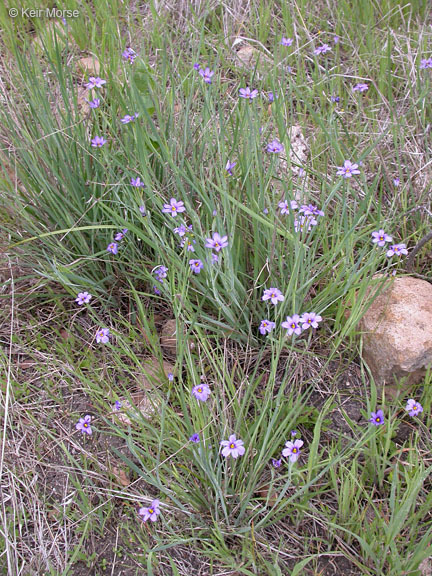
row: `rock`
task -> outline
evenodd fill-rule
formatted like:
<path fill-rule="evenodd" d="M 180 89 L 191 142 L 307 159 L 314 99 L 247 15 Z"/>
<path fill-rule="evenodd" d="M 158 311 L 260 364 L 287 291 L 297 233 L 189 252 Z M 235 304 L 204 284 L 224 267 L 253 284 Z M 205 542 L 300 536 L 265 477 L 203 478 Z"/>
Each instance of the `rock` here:
<path fill-rule="evenodd" d="M 173 364 L 164 360 L 163 359 L 162 366 L 157 358 L 151 358 L 144 361 L 142 365 L 142 373 L 138 374 L 138 378 L 140 383 L 140 388 L 149 389 L 153 388 L 155 384 L 160 384 L 168 382 L 168 374 L 173 373 L 174 375 L 175 368 Z"/>
<path fill-rule="evenodd" d="M 290 141 L 290 147 L 289 154 L 291 162 L 291 172 L 298 176 L 300 172 L 306 166 L 309 150 L 305 136 L 303 135 L 301 126 L 297 125 L 293 125 L 288 130 L 288 134 Z"/>
<path fill-rule="evenodd" d="M 375 299 L 360 322 L 359 327 L 363 334 L 363 357 L 370 369 L 375 380 L 378 385 L 394 385 L 398 379 L 405 378 L 407 386 L 417 383 L 424 377 L 427 366 L 432 366 L 432 285 L 425 281 L 410 277 L 401 277 L 389 282 Z"/>
<path fill-rule="evenodd" d="M 241 39 L 242 44 L 235 52 L 235 62 L 238 67 L 253 71 L 257 66 L 263 65 L 269 68 L 271 64 L 269 57 L 264 54 L 259 50 L 247 43 L 243 43 Z M 236 45 L 235 41 L 232 48 Z"/>
<path fill-rule="evenodd" d="M 77 102 L 79 114 L 82 116 L 86 116 L 90 110 L 90 108 L 88 100 L 90 96 L 90 92 L 86 88 L 82 86 L 77 86 Z"/>
<path fill-rule="evenodd" d="M 37 36 L 33 39 L 32 44 L 35 50 L 41 54 L 45 53 L 44 45 L 48 42 L 54 44 L 54 36 L 58 44 L 61 49 L 64 49 L 67 43 L 72 44 L 74 43 L 72 36 L 68 34 L 67 30 L 61 21 L 57 20 L 49 20 L 38 32 Z"/>
<path fill-rule="evenodd" d="M 140 389 L 130 394 L 130 401 L 125 397 L 118 399 L 121 404 L 120 410 L 113 410 L 113 420 L 121 423 L 125 425 L 130 426 L 133 420 L 139 421 L 141 416 L 147 419 L 151 419 L 160 406 L 160 402 L 159 398 L 154 390 L 155 385 L 159 385 L 168 382 L 168 373 L 174 373 L 174 365 L 166 361 L 161 364 L 157 358 L 145 359 L 141 366 L 142 372 L 137 375 Z"/>
<path fill-rule="evenodd" d="M 175 355 L 177 351 L 177 345 L 176 332 L 177 328 L 175 319 L 171 319 L 166 321 L 162 328 L 160 341 L 162 349 L 166 353 Z"/>
<path fill-rule="evenodd" d="M 85 57 L 78 60 L 76 66 L 83 72 L 89 76 L 99 76 L 100 70 L 100 63 L 96 57 L 91 56 L 89 57 Z"/>
<path fill-rule="evenodd" d="M 159 407 L 159 402 L 151 396 L 153 395 L 146 391 L 139 391 L 130 395 L 131 401 L 123 398 L 120 399 L 121 406 L 119 410 L 113 413 L 113 420 L 128 426 L 135 420 L 139 423 L 140 415 L 149 420 L 154 414 Z"/>

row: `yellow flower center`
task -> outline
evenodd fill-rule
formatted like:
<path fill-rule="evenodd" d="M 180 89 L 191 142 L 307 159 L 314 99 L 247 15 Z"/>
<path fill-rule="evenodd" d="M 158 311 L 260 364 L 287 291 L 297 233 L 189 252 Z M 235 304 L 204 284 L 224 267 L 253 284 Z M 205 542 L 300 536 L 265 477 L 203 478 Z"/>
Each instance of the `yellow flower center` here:
<path fill-rule="evenodd" d="M 376 422 L 380 422 L 381 421 L 380 417 L 376 417 Z"/>
<path fill-rule="evenodd" d="M 297 448 L 293 448 L 292 451 L 292 453 L 297 453 Z"/>
<path fill-rule="evenodd" d="M 151 514 L 155 513 L 153 512 L 155 511 L 151 508 L 149 508 L 148 512 Z"/>
<path fill-rule="evenodd" d="M 235 448 L 235 444 L 231 443 L 229 447 L 232 449 L 234 449 Z"/>
<path fill-rule="evenodd" d="M 291 328 L 295 329 L 296 328 L 296 324 L 294 323 L 292 323 L 291 326 Z"/>
<path fill-rule="evenodd" d="M 199 388 L 197 389 L 198 393 L 202 393 L 202 388 Z"/>

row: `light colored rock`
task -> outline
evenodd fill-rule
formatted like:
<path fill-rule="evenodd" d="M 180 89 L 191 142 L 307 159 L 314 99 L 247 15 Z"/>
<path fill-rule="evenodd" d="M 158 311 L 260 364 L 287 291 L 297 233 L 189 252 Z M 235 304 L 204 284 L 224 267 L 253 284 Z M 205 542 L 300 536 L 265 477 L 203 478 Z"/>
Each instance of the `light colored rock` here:
<path fill-rule="evenodd" d="M 291 170 L 295 175 L 299 175 L 300 170 L 305 168 L 309 152 L 309 148 L 305 137 L 302 131 L 301 125 L 293 125 L 288 130 L 288 134 L 290 142 L 290 147 L 289 154 L 291 162 Z"/>
<path fill-rule="evenodd" d="M 54 35 L 61 49 L 65 49 L 66 43 L 75 44 L 72 36 L 68 34 L 62 22 L 58 20 L 49 20 L 43 28 L 39 30 L 37 36 L 33 39 L 32 44 L 36 51 L 42 54 L 44 53 L 44 46 L 47 42 L 54 43 Z"/>
<path fill-rule="evenodd" d="M 160 341 L 161 346 L 164 353 L 173 356 L 177 355 L 177 344 L 179 337 L 185 337 L 186 333 L 186 328 L 184 327 L 181 335 L 177 334 L 176 321 L 175 319 L 171 319 L 166 321 L 162 328 L 161 332 Z M 191 351 L 196 348 L 196 344 L 193 337 L 189 337 L 187 341 L 187 345 Z"/>
<path fill-rule="evenodd" d="M 142 415 L 146 419 L 150 420 L 160 405 L 156 399 L 147 391 L 139 391 L 130 395 L 131 401 L 123 398 L 120 399 L 121 404 L 121 408 L 113 414 L 113 420 L 121 423 L 125 425 L 130 426 L 134 420 L 138 421 Z"/>
<path fill-rule="evenodd" d="M 388 280 L 388 284 L 375 299 L 360 322 L 359 327 L 363 335 L 363 357 L 371 370 L 375 380 L 380 385 L 385 384 L 391 386 L 398 380 L 404 378 L 408 386 L 421 381 L 425 374 L 426 368 L 432 365 L 432 285 L 425 281 L 410 277 L 402 277 Z"/>
<path fill-rule="evenodd" d="M 171 319 L 166 321 L 162 328 L 160 341 L 162 349 L 166 353 L 170 354 L 175 355 L 177 351 L 177 344 L 176 331 L 177 331 L 175 319 Z"/>
<path fill-rule="evenodd" d="M 235 52 L 235 61 L 237 66 L 249 70 L 254 70 L 256 66 L 264 65 L 268 67 L 270 64 L 270 59 L 264 54 L 259 50 L 255 48 L 249 44 L 245 44 L 241 46 Z"/>
<path fill-rule="evenodd" d="M 150 389 L 154 387 L 154 385 L 161 384 L 167 382 L 169 373 L 174 373 L 175 368 L 173 364 L 164 360 L 163 359 L 162 366 L 157 358 L 146 359 L 142 364 L 141 367 L 142 372 L 138 376 L 140 383 L 140 387 L 146 389 Z"/>
<path fill-rule="evenodd" d="M 159 398 L 154 390 L 156 386 L 168 382 L 168 373 L 174 373 L 174 365 L 164 360 L 161 364 L 157 358 L 150 358 L 143 361 L 140 372 L 137 376 L 140 389 L 130 394 L 130 401 L 124 397 L 119 399 L 122 407 L 118 410 L 114 410 L 112 419 L 129 427 L 134 420 L 139 421 L 141 416 L 147 419 L 151 419 L 160 406 Z"/>
<path fill-rule="evenodd" d="M 90 110 L 90 108 L 88 100 L 90 96 L 90 92 L 86 88 L 82 86 L 77 86 L 77 102 L 79 114 L 82 116 L 86 116 Z"/>
<path fill-rule="evenodd" d="M 100 72 L 100 64 L 97 58 L 93 56 L 88 57 L 84 57 L 77 61 L 77 68 L 89 76 L 98 76 Z"/>

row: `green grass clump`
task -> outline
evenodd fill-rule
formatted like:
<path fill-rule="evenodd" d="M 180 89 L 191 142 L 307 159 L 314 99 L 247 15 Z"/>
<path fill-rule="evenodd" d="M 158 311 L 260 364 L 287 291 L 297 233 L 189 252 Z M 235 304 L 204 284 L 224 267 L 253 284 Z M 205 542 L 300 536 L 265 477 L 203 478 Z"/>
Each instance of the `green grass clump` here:
<path fill-rule="evenodd" d="M 30 427 L 38 432 L 28 451 L 36 463 L 28 477 L 25 461 L 9 459 L 4 441 L 0 468 L 15 497 L 2 511 L 5 544 L 0 551 L 12 575 L 25 566 L 47 573 L 72 574 L 83 568 L 102 574 L 111 569 L 144 570 L 149 574 L 187 574 L 198 566 L 201 574 L 317 574 L 327 570 L 326 557 L 339 564 L 339 571 L 385 575 L 416 574 L 429 554 L 430 534 L 430 373 L 415 392 L 424 409 L 422 418 L 408 419 L 404 409 L 408 393 L 401 385 L 396 399 L 386 400 L 363 365 L 358 346 L 358 323 L 370 304 L 370 286 L 380 291 L 388 275 L 405 273 L 405 262 L 371 243 L 371 232 L 382 229 L 411 250 L 430 228 L 429 153 L 429 69 L 419 69 L 421 58 L 429 58 L 426 2 L 412 2 L 403 7 L 394 2 L 282 3 L 251 2 L 248 7 L 178 2 L 175 10 L 154 1 L 141 6 L 103 0 L 84 5 L 77 0 L 64 7 L 81 15 L 49 26 L 44 19 L 9 18 L 6 8 L 0 11 L 3 39 L 1 131 L 1 221 L 10 259 L 17 257 L 22 275 L 4 281 L 5 317 L 12 309 L 12 332 L 5 338 L 30 359 L 30 366 L 12 371 L 12 347 L 5 349 L 5 422 L 11 425 L 13 446 Z M 310 311 L 323 317 L 320 328 L 289 338 L 281 325 L 287 317 Z M 273 466 L 294 428 L 304 443 L 299 461 Z M 48 496 L 36 479 L 61 463 L 64 468 L 57 480 L 65 498 Z M 238 459 L 220 457 L 220 443 L 232 433 L 244 441 L 246 453 Z M 158 498 L 162 512 L 156 523 L 142 524 L 136 510 Z M 299 231 L 302 205 L 315 205 L 325 213 Z M 93 435 L 80 437 L 73 426 L 85 413 L 92 416 Z M 346 159 L 359 164 L 360 175 L 344 179 L 335 173 Z M 159 336 L 168 318 L 177 326 L 170 351 Z M 211 388 L 210 400 L 199 403 L 190 391 L 202 381 Z M 205 245 L 215 232 L 227 237 L 228 245 L 216 253 Z M 262 300 L 265 289 L 280 288 L 285 298 L 276 305 Z M 416 274 L 430 280 L 424 249 L 416 257 Z M 374 427 L 367 422 L 372 410 L 385 407 L 385 425 Z M 57 526 L 62 543 L 50 555 L 46 537 Z M 172 198 L 184 204 L 185 211 L 174 216 L 162 211 Z M 84 290 L 92 294 L 91 303 L 78 308 L 73 299 Z M 215 72 L 209 85 L 194 68 L 194 62 Z M 110 328 L 110 339 L 106 346 L 95 342 L 99 328 Z M 239 97 L 239 88 L 259 89 L 259 96 L 250 101 Z M 136 392 L 145 387 L 147 412 L 138 409 Z M 276 139 L 285 147 L 281 154 L 268 153 L 267 144 Z M 92 75 L 107 81 L 91 92 L 85 86 Z M 138 54 L 133 63 L 123 60 L 121 53 L 129 45 Z M 103 553 L 94 545 L 109 534 L 113 541 Z M 276 326 L 264 336 L 258 329 L 264 318 Z M 106 249 L 125 228 L 115 254 Z M 193 274 L 189 260 L 202 261 L 200 274 Z M 324 42 L 332 47 L 326 55 L 313 54 Z M 107 139 L 102 148 L 90 145 L 95 136 Z M 143 381 L 150 359 L 157 372 Z M 279 205 L 283 202 L 298 204 L 285 214 Z M 352 90 L 358 82 L 369 84 L 365 93 Z M 281 36 L 294 38 L 290 47 L 280 45 Z M 126 124 L 119 120 L 127 114 L 138 116 Z M 94 97 L 101 100 L 97 109 L 87 105 Z M 236 162 L 231 175 L 226 169 L 227 161 Z M 167 379 L 167 360 L 175 378 Z M 241 64 L 246 50 L 253 60 Z M 188 440 L 197 432 L 200 443 Z"/>

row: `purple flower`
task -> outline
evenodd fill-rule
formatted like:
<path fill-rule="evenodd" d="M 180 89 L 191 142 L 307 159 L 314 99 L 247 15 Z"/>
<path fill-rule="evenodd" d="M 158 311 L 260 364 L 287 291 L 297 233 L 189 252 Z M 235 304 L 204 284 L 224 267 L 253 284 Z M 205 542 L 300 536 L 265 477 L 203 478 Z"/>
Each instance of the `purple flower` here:
<path fill-rule="evenodd" d="M 272 464 L 274 468 L 279 468 L 281 466 L 282 460 L 283 459 L 276 460 L 278 459 L 272 459 Z"/>
<path fill-rule="evenodd" d="M 161 295 L 161 291 L 156 287 L 158 286 L 153 286 L 153 290 L 156 295 Z"/>
<path fill-rule="evenodd" d="M 90 101 L 86 100 L 88 103 L 90 108 L 95 109 L 99 107 L 101 102 L 102 101 L 98 98 L 94 98 L 94 99 Z"/>
<path fill-rule="evenodd" d="M 360 174 L 360 171 L 358 169 L 358 164 L 352 162 L 348 160 L 345 160 L 343 166 L 336 169 L 338 170 L 337 174 L 342 176 L 345 178 L 350 178 L 354 175 L 356 174 Z"/>
<path fill-rule="evenodd" d="M 288 440 L 285 444 L 285 447 L 282 451 L 282 456 L 289 458 L 290 462 L 295 463 L 299 457 L 301 451 L 300 448 L 304 445 L 304 441 L 298 439 L 293 442 Z"/>
<path fill-rule="evenodd" d="M 170 382 L 174 381 L 174 375 L 171 371 L 170 373 L 168 373 L 167 377 Z"/>
<path fill-rule="evenodd" d="M 297 219 L 295 219 L 294 224 L 294 228 L 296 232 L 303 232 L 304 230 L 309 231 L 311 230 L 313 225 L 314 226 L 318 224 L 317 220 L 312 216 L 301 216 Z"/>
<path fill-rule="evenodd" d="M 327 53 L 327 52 L 331 51 L 332 48 L 327 44 L 323 44 L 315 49 L 314 52 L 315 55 L 319 55 Z"/>
<path fill-rule="evenodd" d="M 277 93 L 269 92 L 268 95 L 268 101 L 271 103 L 273 103 L 275 99 L 279 98 Z"/>
<path fill-rule="evenodd" d="M 78 305 L 87 304 L 89 303 L 92 297 L 92 295 L 87 292 L 80 292 L 82 293 L 78 293 L 76 300 L 75 300 Z"/>
<path fill-rule="evenodd" d="M 211 84 L 212 82 L 212 78 L 214 74 L 214 71 L 212 71 L 207 67 L 206 66 L 205 70 L 201 69 L 199 70 L 199 74 L 203 79 L 205 83 Z"/>
<path fill-rule="evenodd" d="M 340 101 L 340 97 L 338 96 L 331 96 L 331 101 L 337 103 L 341 102 Z"/>
<path fill-rule="evenodd" d="M 409 414 L 412 418 L 423 412 L 423 408 L 420 403 L 417 402 L 413 399 L 409 399 L 405 408 L 406 412 L 407 410 Z"/>
<path fill-rule="evenodd" d="M 183 224 L 181 224 L 181 225 L 175 228 L 174 228 L 173 232 L 181 237 L 182 237 L 185 235 L 189 227 L 189 230 L 192 230 L 192 226 L 191 224 L 188 228 Z"/>
<path fill-rule="evenodd" d="M 159 505 L 160 501 L 156 499 L 152 501 L 150 507 L 141 507 L 137 513 L 142 517 L 143 523 L 149 520 L 153 522 L 157 521 L 157 517 L 160 513 Z"/>
<path fill-rule="evenodd" d="M 131 48 L 129 47 L 122 52 L 122 56 L 125 61 L 129 61 L 132 64 L 137 56 L 136 52 Z"/>
<path fill-rule="evenodd" d="M 393 183 L 395 187 L 398 187 L 400 184 L 400 179 L 397 177 L 393 179 Z"/>
<path fill-rule="evenodd" d="M 403 255 L 407 255 L 408 253 L 407 249 L 405 244 L 402 243 L 400 244 L 391 245 L 389 249 L 386 254 L 387 257 L 391 257 L 394 255 L 396 255 L 400 257 Z"/>
<path fill-rule="evenodd" d="M 222 451 L 222 455 L 225 457 L 231 456 L 236 459 L 237 458 L 245 453 L 245 449 L 243 445 L 245 443 L 241 439 L 237 439 L 234 434 L 230 435 L 228 440 L 221 441 L 220 443 L 223 447 Z"/>
<path fill-rule="evenodd" d="M 113 408 L 114 411 L 119 411 L 122 407 L 122 402 L 118 400 L 116 400 L 114 405 Z"/>
<path fill-rule="evenodd" d="M 121 241 L 124 237 L 128 230 L 126 229 L 124 229 L 120 232 L 116 233 L 115 237 L 113 238 L 117 241 Z"/>
<path fill-rule="evenodd" d="M 299 315 L 295 313 L 292 317 L 288 316 L 286 317 L 286 321 L 281 324 L 283 328 L 287 329 L 287 335 L 290 336 L 293 334 L 300 335 L 302 331 L 302 329 L 300 325 L 301 319 Z"/>
<path fill-rule="evenodd" d="M 184 212 L 185 210 L 184 204 L 182 201 L 178 201 L 173 198 L 171 198 L 169 204 L 164 204 L 164 208 L 162 210 L 163 213 L 169 213 L 174 217 L 179 213 Z"/>
<path fill-rule="evenodd" d="M 97 329 L 99 330 L 96 333 L 96 342 L 105 344 L 109 342 L 110 334 L 110 332 L 108 328 Z"/>
<path fill-rule="evenodd" d="M 95 77 L 91 76 L 89 79 L 88 83 L 85 84 L 85 87 L 90 90 L 94 88 L 101 88 L 105 83 L 106 85 L 106 80 L 104 80 L 99 77 Z"/>
<path fill-rule="evenodd" d="M 205 247 L 211 248 L 217 251 L 218 252 L 223 248 L 228 246 L 228 237 L 226 236 L 221 237 L 219 233 L 215 232 L 213 235 L 213 238 L 206 238 L 206 242 Z"/>
<path fill-rule="evenodd" d="M 167 277 L 168 269 L 168 268 L 162 265 L 161 265 L 157 267 L 153 272 L 159 282 L 163 282 L 163 279 Z"/>
<path fill-rule="evenodd" d="M 196 274 L 199 274 L 204 265 L 203 266 L 203 262 L 200 260 L 199 259 L 195 260 L 191 259 L 193 260 L 189 260 L 189 264 L 192 272 Z"/>
<path fill-rule="evenodd" d="M 140 177 L 135 178 L 137 179 L 131 178 L 130 183 L 133 187 L 144 187 L 144 183 L 142 182 L 141 181 Z"/>
<path fill-rule="evenodd" d="M 190 442 L 195 443 L 199 443 L 200 441 L 200 437 L 198 433 L 194 433 L 189 439 Z"/>
<path fill-rule="evenodd" d="M 380 230 L 372 232 L 372 242 L 377 244 L 377 245 L 381 247 L 385 245 L 388 242 L 392 242 L 393 239 L 390 235 L 386 234 L 384 230 L 380 228 Z"/>
<path fill-rule="evenodd" d="M 111 242 L 107 247 L 107 251 L 110 252 L 115 255 L 116 254 L 118 253 L 118 244 L 115 242 Z"/>
<path fill-rule="evenodd" d="M 309 327 L 318 328 L 318 323 L 322 321 L 322 317 L 313 312 L 311 313 L 305 313 L 300 317 L 299 321 L 302 325 L 302 329 L 305 330 L 309 328 Z"/>
<path fill-rule="evenodd" d="M 371 412 L 371 417 L 368 421 L 376 426 L 378 426 L 384 424 L 384 415 L 382 410 L 378 410 L 377 412 Z"/>
<path fill-rule="evenodd" d="M 274 153 L 279 153 L 284 152 L 284 147 L 282 143 L 281 143 L 276 139 L 268 143 L 267 148 L 267 152 Z"/>
<path fill-rule="evenodd" d="M 264 212 L 262 213 L 266 215 L 270 212 L 269 211 L 267 208 L 264 208 L 262 212 Z"/>
<path fill-rule="evenodd" d="M 107 141 L 105 138 L 100 136 L 97 136 L 91 140 L 91 146 L 99 148 L 103 146 Z"/>
<path fill-rule="evenodd" d="M 193 67 L 195 70 L 199 70 L 200 69 L 200 65 L 199 63 L 195 63 L 193 66 Z"/>
<path fill-rule="evenodd" d="M 180 246 L 182 249 L 185 245 L 188 252 L 189 251 L 194 252 L 195 250 L 194 246 L 192 245 L 196 243 L 196 240 L 192 239 L 193 240 L 185 238 L 181 241 Z"/>
<path fill-rule="evenodd" d="M 233 175 L 232 170 L 236 165 L 236 162 L 232 162 L 232 164 L 228 159 L 225 169 L 227 171 L 229 175 Z"/>
<path fill-rule="evenodd" d="M 282 293 L 279 289 L 270 287 L 270 289 L 266 289 L 262 298 L 263 301 L 271 300 L 271 302 L 275 305 L 277 305 L 279 301 L 283 302 L 284 298 L 284 297 Z"/>
<path fill-rule="evenodd" d="M 423 69 L 432 68 L 432 58 L 428 58 L 430 59 L 422 59 L 420 63 L 420 69 Z"/>
<path fill-rule="evenodd" d="M 259 329 L 260 333 L 263 335 L 267 333 L 270 333 L 275 326 L 275 323 L 266 319 L 264 320 L 262 320 Z"/>
<path fill-rule="evenodd" d="M 280 44 L 284 46 L 291 46 L 293 44 L 293 40 L 292 38 L 282 37 Z"/>
<path fill-rule="evenodd" d="M 203 401 L 201 402 L 206 402 L 211 392 L 209 386 L 205 384 L 201 383 L 200 385 L 194 386 L 191 392 L 195 397 L 198 400 Z"/>
<path fill-rule="evenodd" d="M 241 88 L 239 91 L 239 97 L 251 100 L 257 97 L 258 95 L 258 91 L 259 90 L 255 89 L 251 91 L 249 87 L 245 87 L 247 88 Z"/>
<path fill-rule="evenodd" d="M 354 86 L 353 86 L 352 90 L 355 91 L 363 92 L 367 91 L 369 87 L 368 84 L 364 83 L 359 83 Z"/>
<path fill-rule="evenodd" d="M 279 202 L 278 206 L 281 210 L 281 214 L 289 214 L 290 210 L 294 210 L 298 208 L 298 203 L 294 200 L 293 200 L 289 202 L 285 200 L 286 201 L 283 201 Z"/>
<path fill-rule="evenodd" d="M 317 207 L 311 204 L 307 205 L 302 205 L 300 209 L 299 208 L 299 212 L 304 214 L 306 216 L 314 216 L 312 215 L 319 216 L 324 216 L 324 212 Z"/>
<path fill-rule="evenodd" d="M 294 437 L 296 436 L 298 432 L 297 430 L 293 429 L 291 432 L 291 436 Z"/>
<path fill-rule="evenodd" d="M 120 121 L 122 124 L 127 124 L 131 122 L 135 121 L 139 114 L 137 113 L 136 113 L 132 115 L 125 115 L 122 119 L 121 117 Z"/>
<path fill-rule="evenodd" d="M 339 38 L 336 34 L 333 39 L 334 44 L 338 44 L 339 42 Z"/>
<path fill-rule="evenodd" d="M 80 418 L 78 422 L 75 427 L 76 429 L 81 431 L 83 433 L 90 435 L 92 434 L 91 422 L 91 418 L 92 419 L 90 415 L 85 415 L 84 418 Z"/>
<path fill-rule="evenodd" d="M 212 256 L 212 263 L 214 264 L 219 262 L 219 258 L 217 254 L 213 253 L 212 252 L 211 258 Z"/>

